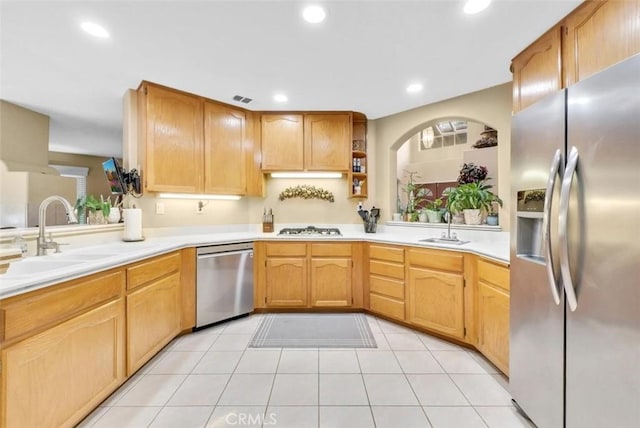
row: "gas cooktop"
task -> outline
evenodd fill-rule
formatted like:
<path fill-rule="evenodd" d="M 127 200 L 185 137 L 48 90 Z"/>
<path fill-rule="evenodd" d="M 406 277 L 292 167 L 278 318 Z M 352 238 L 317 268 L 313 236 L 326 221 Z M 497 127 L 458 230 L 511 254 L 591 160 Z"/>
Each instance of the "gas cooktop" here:
<path fill-rule="evenodd" d="M 318 236 L 340 236 L 341 234 L 339 228 L 318 228 L 314 226 L 308 226 L 303 228 L 284 228 L 279 231 L 278 235 L 295 235 Z"/>

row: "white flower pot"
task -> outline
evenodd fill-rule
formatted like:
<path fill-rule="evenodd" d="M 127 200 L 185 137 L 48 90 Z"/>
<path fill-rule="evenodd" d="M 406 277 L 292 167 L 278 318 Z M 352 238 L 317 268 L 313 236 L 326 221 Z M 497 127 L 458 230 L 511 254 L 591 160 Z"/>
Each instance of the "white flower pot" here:
<path fill-rule="evenodd" d="M 465 224 L 470 225 L 480 225 L 482 221 L 481 209 L 464 209 L 463 212 L 465 223 Z"/>
<path fill-rule="evenodd" d="M 114 207 L 115 208 L 111 208 L 109 215 L 107 219 L 108 223 L 112 224 L 114 223 L 118 223 L 120 220 L 120 211 L 119 209 Z"/>

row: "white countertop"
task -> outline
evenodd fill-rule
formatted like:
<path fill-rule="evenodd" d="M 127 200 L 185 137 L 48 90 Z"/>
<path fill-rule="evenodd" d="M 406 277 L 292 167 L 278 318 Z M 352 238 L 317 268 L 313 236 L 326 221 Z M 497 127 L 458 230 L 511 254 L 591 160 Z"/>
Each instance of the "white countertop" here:
<path fill-rule="evenodd" d="M 65 250 L 61 253 L 38 257 L 32 256 L 20 261 L 12 263 L 7 273 L 0 276 L 0 299 L 6 298 L 49 286 L 57 283 L 102 271 L 153 256 L 188 247 L 260 240 L 351 241 L 375 242 L 452 250 L 477 254 L 504 263 L 509 264 L 509 233 L 503 232 L 472 230 L 455 230 L 459 238 L 471 242 L 461 245 L 419 242 L 422 239 L 440 236 L 442 229 L 399 227 L 392 225 L 378 225 L 378 233 L 364 233 L 362 225 L 328 225 L 341 228 L 342 236 L 316 237 L 306 235 L 298 237 L 286 236 L 279 236 L 275 233 L 266 233 L 256 232 L 257 226 L 219 228 L 191 228 L 158 230 L 145 240 L 140 242 L 127 242 L 119 241 Z"/>

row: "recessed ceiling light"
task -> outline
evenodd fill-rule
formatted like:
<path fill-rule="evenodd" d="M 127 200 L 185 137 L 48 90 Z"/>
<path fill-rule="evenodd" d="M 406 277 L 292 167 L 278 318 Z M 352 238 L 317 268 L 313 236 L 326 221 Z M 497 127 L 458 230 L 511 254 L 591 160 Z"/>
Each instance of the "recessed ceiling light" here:
<path fill-rule="evenodd" d="M 316 5 L 312 5 L 307 7 L 303 11 L 303 18 L 308 22 L 314 24 L 322 22 L 325 19 L 326 15 L 325 9 L 320 6 Z"/>
<path fill-rule="evenodd" d="M 467 14 L 473 14 L 478 13 L 487 8 L 491 2 L 491 0 L 469 0 L 465 3 L 463 11 Z"/>
<path fill-rule="evenodd" d="M 86 32 L 95 37 L 100 38 L 109 38 L 109 34 L 104 27 L 92 22 L 83 22 L 80 27 Z"/>
<path fill-rule="evenodd" d="M 288 97 L 285 94 L 279 93 L 273 96 L 275 101 L 280 103 L 284 103 L 288 101 Z"/>
<path fill-rule="evenodd" d="M 409 93 L 416 93 L 422 91 L 423 87 L 423 85 L 419 83 L 414 83 L 407 86 L 406 91 Z"/>

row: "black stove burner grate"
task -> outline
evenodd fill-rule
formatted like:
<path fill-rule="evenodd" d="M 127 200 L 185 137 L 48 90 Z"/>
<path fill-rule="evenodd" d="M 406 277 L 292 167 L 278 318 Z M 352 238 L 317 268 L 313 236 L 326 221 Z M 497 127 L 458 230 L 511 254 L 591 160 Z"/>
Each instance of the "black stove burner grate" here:
<path fill-rule="evenodd" d="M 303 228 L 285 228 L 279 231 L 278 235 L 297 235 L 320 236 L 340 236 L 341 234 L 339 228 L 320 228 L 313 226 L 308 226 Z"/>

